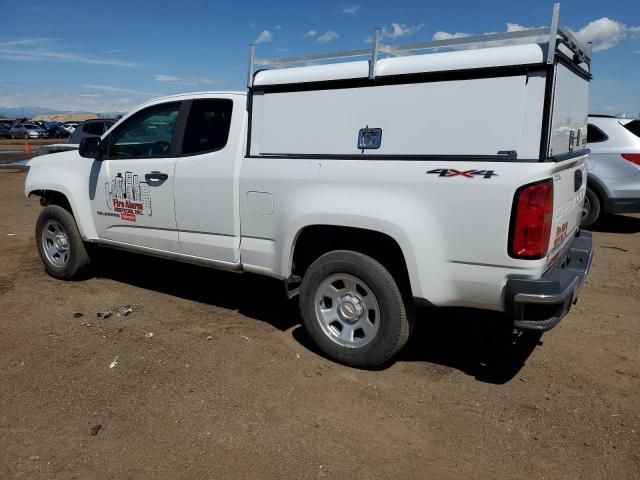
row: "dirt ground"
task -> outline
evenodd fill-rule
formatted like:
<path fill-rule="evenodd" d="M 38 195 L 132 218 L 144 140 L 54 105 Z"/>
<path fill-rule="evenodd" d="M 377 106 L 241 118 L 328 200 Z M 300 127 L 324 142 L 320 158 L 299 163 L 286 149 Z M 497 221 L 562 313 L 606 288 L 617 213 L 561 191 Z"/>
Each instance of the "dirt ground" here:
<path fill-rule="evenodd" d="M 594 235 L 597 248 L 592 271 L 578 303 L 560 325 L 539 340 L 526 336 L 512 346 L 501 343 L 501 316 L 467 310 L 421 311 L 413 339 L 394 364 L 377 371 L 360 371 L 337 365 L 314 352 L 299 324 L 296 304 L 285 300 L 281 283 L 258 277 L 225 273 L 115 252 L 103 253 L 94 278 L 74 283 L 57 281 L 45 275 L 34 245 L 34 223 L 39 210 L 38 200 L 23 197 L 24 171 L 0 169 L 0 479 L 112 479 L 317 478 L 639 479 L 640 469 L 640 215 L 610 218 Z M 133 313 L 125 317 L 97 318 L 97 312 L 131 304 Z M 95 436 L 89 430 L 97 424 L 102 426 Z"/>

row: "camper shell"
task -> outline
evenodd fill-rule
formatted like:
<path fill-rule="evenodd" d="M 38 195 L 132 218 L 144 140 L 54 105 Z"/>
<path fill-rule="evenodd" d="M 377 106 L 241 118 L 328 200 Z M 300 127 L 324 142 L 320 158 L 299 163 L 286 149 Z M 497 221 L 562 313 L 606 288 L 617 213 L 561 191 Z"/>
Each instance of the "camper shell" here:
<path fill-rule="evenodd" d="M 405 45 L 383 45 L 377 29 L 372 49 L 277 59 L 257 59 L 250 50 L 249 95 L 250 128 L 247 151 L 249 157 L 344 158 L 364 159 L 468 160 L 533 162 L 564 159 L 568 156 L 580 156 L 585 148 L 590 72 L 590 47 L 581 45 L 568 29 L 559 25 L 556 6 L 551 27 L 524 31 Z M 373 140 L 368 144 L 361 143 L 363 135 Z M 253 72 L 256 65 L 270 67 Z M 361 55 L 369 59 L 351 61 Z"/>

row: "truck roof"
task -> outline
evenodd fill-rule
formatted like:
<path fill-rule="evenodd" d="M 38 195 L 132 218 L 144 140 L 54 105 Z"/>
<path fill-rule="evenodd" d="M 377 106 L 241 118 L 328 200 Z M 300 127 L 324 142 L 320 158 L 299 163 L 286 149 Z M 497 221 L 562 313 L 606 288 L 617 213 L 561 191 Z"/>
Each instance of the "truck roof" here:
<path fill-rule="evenodd" d="M 376 77 L 420 73 L 507 66 L 538 64 L 545 61 L 547 44 L 530 43 L 531 44 L 503 46 L 476 49 L 433 53 L 378 59 L 376 66 Z M 367 78 L 369 74 L 369 60 L 263 70 L 258 71 L 255 75 L 253 82 L 253 87 L 282 84 L 361 78 Z"/>
<path fill-rule="evenodd" d="M 223 90 L 219 90 L 217 91 L 205 91 L 189 92 L 171 95 L 152 99 L 148 101 L 141 105 L 145 105 L 153 103 L 159 103 L 167 101 L 172 99 L 179 100 L 183 100 L 191 98 L 195 98 L 200 96 L 219 95 L 233 95 L 246 96 L 247 92 L 243 91 Z"/>

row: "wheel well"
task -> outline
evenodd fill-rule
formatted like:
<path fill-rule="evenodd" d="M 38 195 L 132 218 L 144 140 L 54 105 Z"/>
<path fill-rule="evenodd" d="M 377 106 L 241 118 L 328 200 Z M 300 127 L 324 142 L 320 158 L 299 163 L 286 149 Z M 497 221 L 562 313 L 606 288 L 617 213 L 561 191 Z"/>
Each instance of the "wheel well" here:
<path fill-rule="evenodd" d="M 40 197 L 40 204 L 43 206 L 53 205 L 57 205 L 63 208 L 73 215 L 73 212 L 70 203 L 67 198 L 63 193 L 55 191 L 47 190 L 38 190 L 30 192 L 29 196 L 34 195 Z"/>
<path fill-rule="evenodd" d="M 393 238 L 383 233 L 371 230 L 352 227 L 321 225 L 312 225 L 304 228 L 298 235 L 295 243 L 292 261 L 292 274 L 301 277 L 310 265 L 320 256 L 330 251 L 337 250 L 353 250 L 367 255 L 375 259 L 387 268 L 394 277 L 401 287 L 405 287 L 410 295 L 410 281 L 406 263 L 401 247 Z"/>
<path fill-rule="evenodd" d="M 600 203 L 601 213 L 608 213 L 609 207 L 606 196 L 604 193 L 602 188 L 597 182 L 588 180 L 587 183 L 587 188 L 591 189 L 599 199 Z"/>

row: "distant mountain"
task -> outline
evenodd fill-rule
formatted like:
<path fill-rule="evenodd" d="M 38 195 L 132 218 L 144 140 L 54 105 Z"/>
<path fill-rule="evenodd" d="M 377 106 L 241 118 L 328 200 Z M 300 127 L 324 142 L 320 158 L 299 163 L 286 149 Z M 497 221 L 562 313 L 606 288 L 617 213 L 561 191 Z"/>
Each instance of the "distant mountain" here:
<path fill-rule="evenodd" d="M 32 118 L 38 115 L 66 114 L 69 113 L 88 113 L 90 112 L 68 111 L 63 111 L 41 107 L 34 106 L 30 107 L 4 107 L 0 106 L 0 118 Z M 116 116 L 123 115 L 124 112 L 100 112 L 97 116 L 108 118 L 112 118 Z"/>
<path fill-rule="evenodd" d="M 43 107 L 4 107 L 0 106 L 0 117 L 10 118 L 14 118 L 21 117 L 31 118 L 37 115 L 44 114 L 50 114 L 67 113 Z"/>

